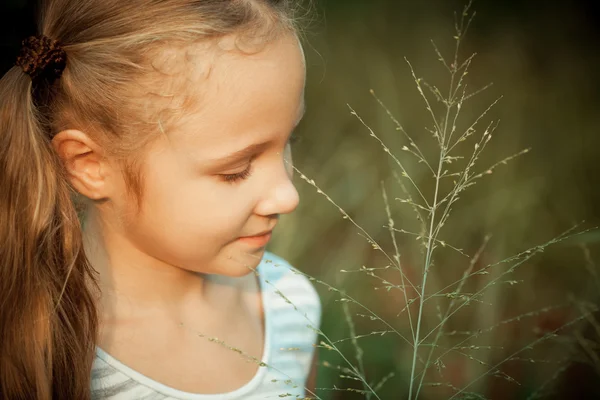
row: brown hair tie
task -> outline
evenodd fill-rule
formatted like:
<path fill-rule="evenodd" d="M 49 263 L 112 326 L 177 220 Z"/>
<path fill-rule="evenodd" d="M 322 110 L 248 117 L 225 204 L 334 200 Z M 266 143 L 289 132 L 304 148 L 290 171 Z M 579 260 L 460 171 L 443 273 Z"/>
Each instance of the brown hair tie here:
<path fill-rule="evenodd" d="M 16 62 L 16 65 L 21 67 L 33 80 L 37 80 L 38 78 L 45 77 L 52 81 L 60 77 L 66 66 L 67 55 L 57 41 L 43 35 L 38 36 L 31 36 L 23 41 L 21 50 Z"/>

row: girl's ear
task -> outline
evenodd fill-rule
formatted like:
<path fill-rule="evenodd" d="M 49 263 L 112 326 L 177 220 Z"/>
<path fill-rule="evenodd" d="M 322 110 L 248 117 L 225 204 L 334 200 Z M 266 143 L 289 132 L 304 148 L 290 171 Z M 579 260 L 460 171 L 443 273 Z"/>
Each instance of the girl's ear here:
<path fill-rule="evenodd" d="M 74 189 L 84 196 L 92 200 L 103 200 L 111 197 L 113 185 L 112 179 L 115 176 L 113 168 L 105 157 L 101 148 L 83 132 L 76 130 L 64 130 L 57 134 L 52 140 L 52 145 L 62 161 L 67 173 L 68 178 Z"/>

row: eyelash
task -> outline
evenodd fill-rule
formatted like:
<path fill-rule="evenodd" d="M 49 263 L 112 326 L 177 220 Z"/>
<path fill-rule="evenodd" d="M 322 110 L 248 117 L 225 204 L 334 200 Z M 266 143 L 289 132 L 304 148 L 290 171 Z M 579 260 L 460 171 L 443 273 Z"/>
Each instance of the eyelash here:
<path fill-rule="evenodd" d="M 236 183 L 243 180 L 247 179 L 251 174 L 251 168 L 252 164 L 249 164 L 245 171 L 233 174 L 226 174 L 222 175 L 225 181 L 229 183 Z"/>
<path fill-rule="evenodd" d="M 236 183 L 240 181 L 244 180 L 250 177 L 252 171 L 251 166 L 252 168 L 252 163 L 250 163 L 247 168 L 243 171 L 238 173 L 232 174 L 223 174 L 222 176 L 224 180 L 228 183 Z M 299 141 L 299 137 L 292 133 L 288 142 L 291 146 Z"/>

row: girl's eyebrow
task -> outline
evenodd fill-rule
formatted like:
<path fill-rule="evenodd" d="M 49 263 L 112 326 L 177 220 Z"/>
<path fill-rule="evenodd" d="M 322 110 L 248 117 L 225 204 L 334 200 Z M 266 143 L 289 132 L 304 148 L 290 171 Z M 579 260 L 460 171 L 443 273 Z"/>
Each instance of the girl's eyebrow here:
<path fill-rule="evenodd" d="M 224 157 L 216 159 L 211 159 L 207 161 L 216 168 L 223 168 L 241 161 L 246 159 L 250 157 L 255 154 L 259 153 L 265 149 L 269 146 L 269 142 L 262 143 L 258 143 L 252 144 L 242 149 L 236 151 Z M 296 128 L 304 116 L 306 111 L 305 101 L 303 101 L 299 115 L 294 127 L 294 129 Z"/>
<path fill-rule="evenodd" d="M 262 143 L 258 143 L 252 144 L 240 150 L 234 152 L 224 157 L 216 159 L 211 159 L 207 161 L 216 168 L 222 168 L 231 165 L 248 158 L 257 153 L 261 152 L 269 146 L 269 142 Z"/>

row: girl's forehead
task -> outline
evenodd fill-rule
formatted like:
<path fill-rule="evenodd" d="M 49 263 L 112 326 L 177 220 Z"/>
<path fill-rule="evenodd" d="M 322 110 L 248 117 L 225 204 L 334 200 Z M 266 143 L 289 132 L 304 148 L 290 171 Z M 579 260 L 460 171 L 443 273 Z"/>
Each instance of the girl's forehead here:
<path fill-rule="evenodd" d="M 207 57 L 203 59 L 202 47 L 193 55 L 188 55 L 189 62 L 185 87 L 186 96 L 198 106 L 182 114 L 172 133 L 180 137 L 195 148 L 224 147 L 230 139 L 246 140 L 259 139 L 264 136 L 292 129 L 303 110 L 304 89 L 306 74 L 304 56 L 302 49 L 295 35 L 289 35 L 264 45 L 260 51 L 248 54 L 237 51 L 227 51 L 217 55 L 209 51 Z"/>

